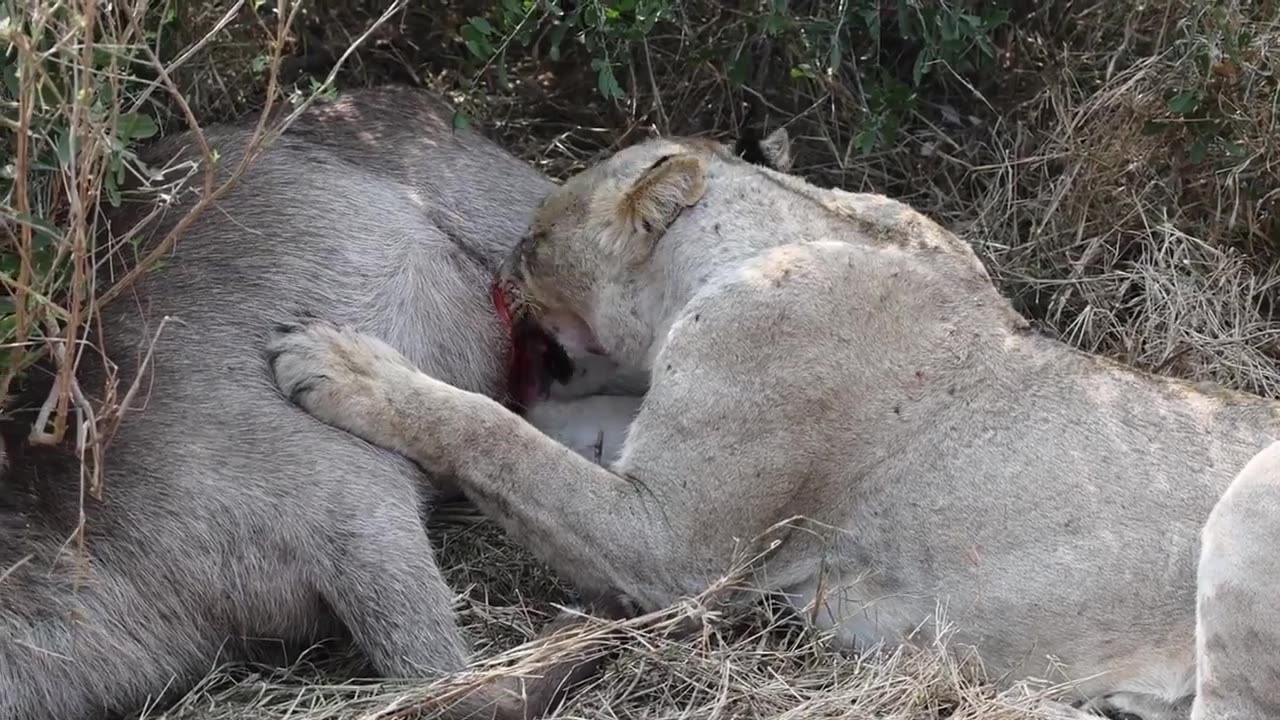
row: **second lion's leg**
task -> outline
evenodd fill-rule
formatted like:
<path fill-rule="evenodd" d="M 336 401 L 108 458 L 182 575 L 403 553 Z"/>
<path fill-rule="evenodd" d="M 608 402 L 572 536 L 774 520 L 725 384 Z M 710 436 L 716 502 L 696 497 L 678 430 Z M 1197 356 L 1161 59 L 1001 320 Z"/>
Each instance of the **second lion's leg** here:
<path fill-rule="evenodd" d="M 1197 628 L 1197 694 L 1192 711 L 1193 720 L 1257 720 L 1280 717 L 1280 441 L 1257 453 L 1240 472 L 1214 508 L 1202 532 L 1202 546 L 1198 569 Z"/>

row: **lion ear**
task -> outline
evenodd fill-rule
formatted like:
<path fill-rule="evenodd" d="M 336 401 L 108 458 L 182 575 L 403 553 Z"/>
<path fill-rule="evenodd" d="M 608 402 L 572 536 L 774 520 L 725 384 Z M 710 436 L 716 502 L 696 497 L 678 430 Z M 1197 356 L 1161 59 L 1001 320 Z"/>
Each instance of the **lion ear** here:
<path fill-rule="evenodd" d="M 791 142 L 788 131 L 783 127 L 779 127 L 760 142 L 761 150 L 773 168 L 782 173 L 787 173 L 791 171 L 793 160 L 791 150 Z"/>
<path fill-rule="evenodd" d="M 685 209 L 697 203 L 705 193 L 706 165 L 704 160 L 694 155 L 681 153 L 664 156 L 652 165 L 624 191 L 616 209 L 615 219 L 619 242 L 625 247 L 634 249 L 638 260 L 647 258 L 655 242 Z"/>

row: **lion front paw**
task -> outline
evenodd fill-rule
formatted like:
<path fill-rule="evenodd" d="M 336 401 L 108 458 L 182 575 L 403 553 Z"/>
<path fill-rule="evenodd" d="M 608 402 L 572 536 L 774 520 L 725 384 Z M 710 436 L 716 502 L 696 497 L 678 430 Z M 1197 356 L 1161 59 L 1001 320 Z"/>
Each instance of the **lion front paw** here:
<path fill-rule="evenodd" d="M 380 340 L 346 327 L 340 327 L 321 321 L 304 321 L 277 325 L 268 343 L 268 360 L 278 386 L 285 396 L 320 420 L 344 429 L 377 444 L 386 444 L 384 422 L 391 411 L 385 404 L 391 390 L 417 372 L 401 354 Z"/>

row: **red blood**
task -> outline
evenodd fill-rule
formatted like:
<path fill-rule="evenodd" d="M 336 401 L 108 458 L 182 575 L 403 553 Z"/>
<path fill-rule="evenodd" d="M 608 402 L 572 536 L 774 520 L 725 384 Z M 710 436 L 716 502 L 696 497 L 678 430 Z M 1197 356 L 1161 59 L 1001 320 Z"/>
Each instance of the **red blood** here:
<path fill-rule="evenodd" d="M 520 413 L 542 394 L 545 371 L 542 360 L 546 351 L 545 335 L 535 332 L 530 332 L 527 323 L 516 324 L 512 317 L 506 293 L 501 282 L 497 282 L 492 286 L 491 297 L 496 313 L 508 335 L 508 357 L 503 404 L 515 412 Z"/>
<path fill-rule="evenodd" d="M 495 282 L 492 287 L 491 294 L 491 298 L 499 318 L 510 336 L 513 330 L 513 324 L 505 291 L 501 282 Z"/>

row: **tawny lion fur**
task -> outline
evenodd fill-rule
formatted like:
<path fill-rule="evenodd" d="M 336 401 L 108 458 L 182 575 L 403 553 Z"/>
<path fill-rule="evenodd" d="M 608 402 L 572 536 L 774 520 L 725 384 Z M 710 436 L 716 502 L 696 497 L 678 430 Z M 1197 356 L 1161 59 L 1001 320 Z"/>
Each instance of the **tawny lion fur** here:
<path fill-rule="evenodd" d="M 316 322 L 296 326 L 274 338 L 276 380 L 293 399 L 317 417 L 455 478 L 469 498 L 583 590 L 621 592 L 649 610 L 703 590 L 743 552 L 763 552 L 755 577 L 849 647 L 931 641 L 944 614 L 952 647 L 975 646 L 989 674 L 1003 687 L 1033 676 L 1071 684 L 1067 697 L 1081 707 L 1134 713 L 1149 720 L 1191 715 L 1197 718 L 1280 718 L 1276 549 L 1280 546 L 1280 403 L 1152 376 L 1078 352 L 1036 333 L 998 292 L 969 245 L 916 211 L 882 196 L 821 189 L 786 173 L 746 164 L 716 143 L 686 138 L 653 139 L 620 152 L 551 192 L 506 265 L 540 320 L 569 348 L 593 350 L 649 375 L 649 390 L 632 418 L 617 461 L 603 468 L 557 444 L 485 396 L 454 388 L 417 371 L 372 337 Z"/>

